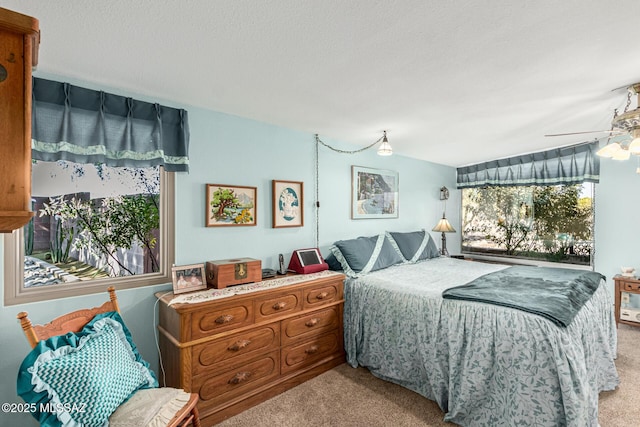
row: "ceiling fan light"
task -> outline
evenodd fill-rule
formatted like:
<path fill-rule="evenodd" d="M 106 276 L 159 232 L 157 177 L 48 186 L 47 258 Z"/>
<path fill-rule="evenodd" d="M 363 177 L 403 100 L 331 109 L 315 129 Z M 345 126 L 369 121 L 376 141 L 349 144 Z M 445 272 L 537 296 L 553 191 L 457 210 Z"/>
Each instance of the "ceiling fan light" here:
<path fill-rule="evenodd" d="M 624 151 L 619 143 L 615 142 L 606 145 L 596 152 L 597 155 L 601 157 L 610 158 L 614 157 L 615 154 Z"/>
<path fill-rule="evenodd" d="M 640 155 L 640 137 L 635 137 L 631 142 L 628 148 L 628 149 L 631 154 Z"/>
<path fill-rule="evenodd" d="M 628 150 L 620 149 L 619 151 L 615 152 L 611 158 L 615 160 L 621 160 L 619 161 L 627 160 L 629 159 L 631 154 Z"/>

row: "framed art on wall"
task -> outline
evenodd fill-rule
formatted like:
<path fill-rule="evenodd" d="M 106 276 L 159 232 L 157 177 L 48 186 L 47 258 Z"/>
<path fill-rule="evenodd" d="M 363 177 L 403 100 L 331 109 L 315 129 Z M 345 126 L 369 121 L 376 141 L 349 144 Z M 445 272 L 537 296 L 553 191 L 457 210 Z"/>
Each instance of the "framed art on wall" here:
<path fill-rule="evenodd" d="M 300 227 L 304 225 L 303 182 L 295 181 L 286 181 L 272 180 L 272 228 L 296 227 Z"/>
<path fill-rule="evenodd" d="M 180 266 L 176 266 L 172 267 L 173 294 L 177 294 L 206 289 L 207 285 L 204 272 L 204 263 L 199 264 L 195 264 Z"/>
<path fill-rule="evenodd" d="M 256 187 L 239 186 L 215 184 L 206 184 L 206 220 L 205 224 L 207 227 L 220 226 L 256 226 L 256 219 L 257 191 Z"/>
<path fill-rule="evenodd" d="M 356 166 L 352 166 L 352 196 L 351 219 L 358 219 L 387 218 L 398 218 L 399 189 L 399 177 L 398 172 L 387 170 L 376 169 Z"/>

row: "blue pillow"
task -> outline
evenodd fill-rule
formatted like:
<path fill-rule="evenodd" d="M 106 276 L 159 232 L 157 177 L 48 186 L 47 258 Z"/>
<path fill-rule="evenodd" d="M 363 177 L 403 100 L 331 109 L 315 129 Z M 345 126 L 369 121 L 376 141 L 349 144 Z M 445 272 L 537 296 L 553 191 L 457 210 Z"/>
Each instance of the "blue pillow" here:
<path fill-rule="evenodd" d="M 329 270 L 336 271 L 341 271 L 344 269 L 343 268 L 339 261 L 338 261 L 333 253 L 329 253 L 328 257 L 324 257 L 324 261 L 328 264 L 329 268 Z"/>
<path fill-rule="evenodd" d="M 419 231 L 411 232 L 389 232 L 388 234 L 390 238 L 397 246 L 403 257 L 407 262 L 414 263 L 421 260 L 439 257 L 440 255 L 439 251 L 431 235 L 423 230 Z"/>
<path fill-rule="evenodd" d="M 20 368 L 17 386 L 19 395 L 28 403 L 34 403 L 38 411 L 31 414 L 44 426 L 57 426 L 77 423 L 88 426 L 104 426 L 113 411 L 138 389 L 158 386 L 154 373 L 149 369 L 149 365 L 141 358 L 131 340 L 131 335 L 116 312 L 98 315 L 77 334 L 70 333 L 64 336 L 57 336 L 41 342 L 27 355 Z M 48 407 L 57 409 L 54 411 L 40 410 Z"/>
<path fill-rule="evenodd" d="M 344 273 L 351 277 L 356 277 L 374 271 L 404 262 L 402 257 L 384 233 L 376 236 L 366 237 L 360 237 L 348 240 L 338 241 L 331 247 L 331 251 L 342 266 Z"/>

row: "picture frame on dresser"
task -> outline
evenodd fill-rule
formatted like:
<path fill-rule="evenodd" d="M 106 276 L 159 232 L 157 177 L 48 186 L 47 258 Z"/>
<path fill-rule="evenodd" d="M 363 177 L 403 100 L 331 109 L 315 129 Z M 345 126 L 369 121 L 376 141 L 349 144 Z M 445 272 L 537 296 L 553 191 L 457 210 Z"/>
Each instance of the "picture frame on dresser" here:
<path fill-rule="evenodd" d="M 397 171 L 386 170 L 357 166 L 352 166 L 352 182 L 351 215 L 351 219 L 365 219 L 398 218 L 399 198 L 399 175 Z"/>
<path fill-rule="evenodd" d="M 257 188 L 249 186 L 228 185 L 218 184 L 206 184 L 206 190 L 205 223 L 206 227 L 227 226 L 255 226 L 257 223 Z"/>
<path fill-rule="evenodd" d="M 299 181 L 288 181 L 272 180 L 272 228 L 301 227 L 304 225 L 304 207 L 303 182 Z"/>
<path fill-rule="evenodd" d="M 172 267 L 173 294 L 178 294 L 206 289 L 207 285 L 205 273 L 205 263 L 197 263 L 199 264 L 194 264 Z"/>

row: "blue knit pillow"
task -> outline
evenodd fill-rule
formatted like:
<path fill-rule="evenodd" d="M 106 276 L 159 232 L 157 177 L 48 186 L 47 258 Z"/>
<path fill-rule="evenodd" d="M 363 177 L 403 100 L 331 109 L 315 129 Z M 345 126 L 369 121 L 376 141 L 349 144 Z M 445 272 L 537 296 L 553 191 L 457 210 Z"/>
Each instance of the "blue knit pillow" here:
<path fill-rule="evenodd" d="M 118 321 L 105 317 L 92 324 L 92 330 L 80 338 L 77 346 L 69 345 L 42 352 L 27 370 L 30 374 L 34 392 L 46 392 L 56 410 L 57 419 L 64 425 L 75 422 L 85 426 L 102 426 L 107 424 L 110 415 L 136 390 L 143 387 L 157 387 L 157 381 L 146 365 L 138 361 L 121 325 Z"/>

